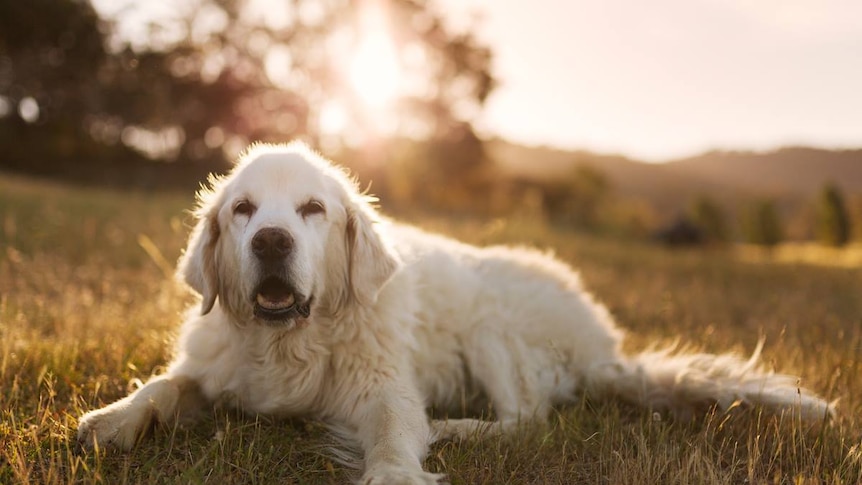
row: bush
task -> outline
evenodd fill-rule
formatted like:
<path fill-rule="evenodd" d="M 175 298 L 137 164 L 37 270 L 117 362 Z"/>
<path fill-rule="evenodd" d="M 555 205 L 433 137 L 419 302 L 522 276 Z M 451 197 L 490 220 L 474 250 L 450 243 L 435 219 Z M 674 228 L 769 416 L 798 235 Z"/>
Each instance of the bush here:
<path fill-rule="evenodd" d="M 773 201 L 768 199 L 764 199 L 756 202 L 750 206 L 746 212 L 743 222 L 743 233 L 747 242 L 758 245 L 769 247 L 773 247 L 782 241 L 784 237 L 784 233 L 781 220 Z"/>
<path fill-rule="evenodd" d="M 832 183 L 825 185 L 820 194 L 817 207 L 817 234 L 818 240 L 827 245 L 837 247 L 846 245 L 850 241 L 851 227 L 850 218 L 841 191 Z"/>
<path fill-rule="evenodd" d="M 730 233 L 725 214 L 721 207 L 711 199 L 705 196 L 701 196 L 696 199 L 691 209 L 691 219 L 695 226 L 701 231 L 707 242 L 724 244 L 730 240 Z"/>

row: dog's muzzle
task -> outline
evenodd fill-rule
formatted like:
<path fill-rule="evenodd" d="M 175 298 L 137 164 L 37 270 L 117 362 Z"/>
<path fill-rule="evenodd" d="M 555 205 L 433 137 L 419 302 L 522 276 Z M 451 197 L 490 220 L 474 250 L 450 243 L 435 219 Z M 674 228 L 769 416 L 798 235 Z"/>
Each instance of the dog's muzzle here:
<path fill-rule="evenodd" d="M 302 295 L 283 279 L 277 276 L 268 276 L 255 288 L 253 300 L 255 317 L 274 323 L 291 321 L 297 318 L 309 318 L 313 298 Z"/>
<path fill-rule="evenodd" d="M 298 318 L 309 318 L 312 299 L 297 291 L 284 276 L 284 267 L 293 250 L 294 241 L 291 235 L 285 230 L 274 227 L 268 227 L 260 230 L 256 233 L 251 243 L 251 248 L 263 272 L 264 277 L 254 291 L 252 298 L 255 317 L 271 323 L 288 323 Z"/>

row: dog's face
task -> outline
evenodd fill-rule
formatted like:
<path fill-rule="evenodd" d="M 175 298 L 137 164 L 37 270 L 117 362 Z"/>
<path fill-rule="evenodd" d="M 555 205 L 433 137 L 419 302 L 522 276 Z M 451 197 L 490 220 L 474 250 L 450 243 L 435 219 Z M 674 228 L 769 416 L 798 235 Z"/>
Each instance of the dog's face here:
<path fill-rule="evenodd" d="M 351 303 L 372 304 L 377 293 L 397 268 L 397 261 L 373 226 L 371 209 L 356 192 L 355 187 L 340 171 L 301 146 L 291 145 L 284 147 L 260 147 L 251 151 L 229 176 L 213 183 L 213 191 L 201 196 L 200 220 L 180 261 L 180 276 L 203 296 L 203 313 L 210 312 L 217 298 L 222 308 L 239 324 L 258 323 L 289 328 L 306 325 L 317 311 L 333 314 Z"/>
<path fill-rule="evenodd" d="M 223 197 L 217 216 L 222 238 L 216 260 L 222 261 L 220 279 L 226 287 L 218 293 L 225 299 L 222 303 L 243 318 L 249 314 L 264 322 L 289 323 L 299 317 L 308 318 L 315 297 L 325 289 L 320 269 L 324 267 L 325 250 L 334 227 L 344 226 L 346 212 L 334 182 L 327 179 L 299 156 L 270 154 L 259 157 L 240 170 L 223 191 Z"/>

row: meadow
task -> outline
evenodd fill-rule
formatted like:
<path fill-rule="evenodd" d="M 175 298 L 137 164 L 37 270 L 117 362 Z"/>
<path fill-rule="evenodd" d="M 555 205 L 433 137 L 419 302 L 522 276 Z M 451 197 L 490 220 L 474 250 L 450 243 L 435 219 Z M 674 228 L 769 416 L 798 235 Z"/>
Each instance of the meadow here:
<path fill-rule="evenodd" d="M 480 442 L 434 444 L 424 466 L 447 475 L 454 484 L 741 484 L 862 483 L 862 267 L 771 263 L 768 258 L 738 258 L 733 251 L 709 250 L 672 251 L 646 243 L 603 238 L 554 229 L 531 218 L 496 220 L 420 215 L 402 214 L 420 225 L 474 243 L 517 243 L 547 248 L 581 270 L 585 283 L 629 332 L 628 350 L 677 341 L 706 351 L 749 353 L 765 338 L 763 361 L 774 369 L 803 376 L 802 384 L 838 402 L 836 419 L 807 428 L 788 417 L 765 416 L 756 409 L 737 409 L 681 421 L 617 403 L 588 401 L 558 410 L 549 424 L 524 426 L 511 437 Z M 345 483 L 356 475 L 326 454 L 327 438 L 319 423 L 245 415 L 216 406 L 197 424 L 158 429 L 130 453 L 80 451 L 75 442 L 77 416 L 125 395 L 133 384 L 157 372 L 170 358 L 170 342 L 191 295 L 172 280 L 172 269 L 189 229 L 192 194 L 153 194 L 76 187 L 1 175 L 0 192 L 0 483 L 60 484 L 65 483 L 216 483 L 220 484 Z"/>

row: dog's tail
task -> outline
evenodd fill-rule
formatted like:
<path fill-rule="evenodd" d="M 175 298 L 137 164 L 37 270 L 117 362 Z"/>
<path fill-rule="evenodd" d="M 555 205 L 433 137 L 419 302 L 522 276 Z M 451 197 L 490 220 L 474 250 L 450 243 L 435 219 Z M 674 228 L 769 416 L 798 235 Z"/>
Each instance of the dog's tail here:
<path fill-rule="evenodd" d="M 679 351 L 676 345 L 662 350 L 650 350 L 629 357 L 621 362 L 598 364 L 589 372 L 586 384 L 589 395 L 614 396 L 637 405 L 686 417 L 715 406 L 723 411 L 738 406 L 759 406 L 768 412 L 777 414 L 791 412 L 805 422 L 823 421 L 834 415 L 834 405 L 799 385 L 799 378 L 790 375 L 776 374 L 764 369 L 758 360 L 764 343 L 761 339 L 750 359 L 746 360 L 732 354 L 720 355 Z"/>

